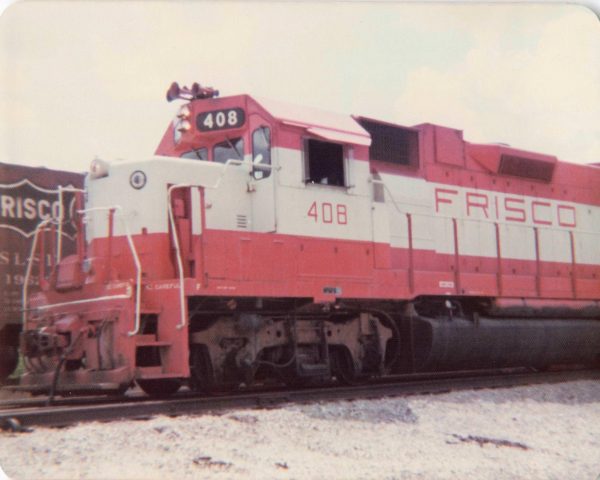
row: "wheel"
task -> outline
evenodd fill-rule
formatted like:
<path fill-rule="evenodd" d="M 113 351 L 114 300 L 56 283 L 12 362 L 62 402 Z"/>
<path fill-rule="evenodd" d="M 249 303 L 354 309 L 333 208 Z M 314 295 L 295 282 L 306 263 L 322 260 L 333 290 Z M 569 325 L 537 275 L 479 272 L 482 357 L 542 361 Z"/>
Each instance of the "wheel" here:
<path fill-rule="evenodd" d="M 190 349 L 190 368 L 191 372 L 190 387 L 194 391 L 207 394 L 221 394 L 230 393 L 238 389 L 240 384 L 239 380 L 231 379 L 225 382 L 218 382 L 215 377 L 214 371 L 207 345 L 192 345 Z"/>
<path fill-rule="evenodd" d="M 18 351 L 16 347 L 3 345 L 0 348 L 0 383 L 2 383 L 13 373 L 16 368 L 18 364 Z"/>
<path fill-rule="evenodd" d="M 147 380 L 137 380 L 138 384 L 143 391 L 150 396 L 160 398 L 168 397 L 174 394 L 179 390 L 181 383 L 179 379 L 149 379 Z"/>

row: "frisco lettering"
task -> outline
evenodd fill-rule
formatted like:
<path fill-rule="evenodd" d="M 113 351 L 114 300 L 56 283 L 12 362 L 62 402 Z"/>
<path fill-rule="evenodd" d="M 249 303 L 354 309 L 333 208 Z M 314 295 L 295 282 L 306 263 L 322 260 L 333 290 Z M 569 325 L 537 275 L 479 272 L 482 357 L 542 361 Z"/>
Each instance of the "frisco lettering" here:
<path fill-rule="evenodd" d="M 46 220 L 50 218 L 59 218 L 60 212 L 60 202 L 57 200 L 52 202 L 46 199 L 23 198 L 18 196 L 14 197 L 3 193 L 0 197 L 0 217 L 7 219 L 22 219 L 33 220 L 37 219 Z"/>
<path fill-rule="evenodd" d="M 574 206 L 545 199 L 535 199 L 529 200 L 524 197 L 509 195 L 502 196 L 483 192 L 460 192 L 456 189 L 444 188 L 435 188 L 435 213 L 440 213 L 444 210 L 451 214 L 454 205 L 461 205 L 465 208 L 467 217 L 483 218 L 493 220 L 522 223 L 531 223 L 536 225 L 555 226 L 570 228 L 576 227 L 576 210 Z"/>

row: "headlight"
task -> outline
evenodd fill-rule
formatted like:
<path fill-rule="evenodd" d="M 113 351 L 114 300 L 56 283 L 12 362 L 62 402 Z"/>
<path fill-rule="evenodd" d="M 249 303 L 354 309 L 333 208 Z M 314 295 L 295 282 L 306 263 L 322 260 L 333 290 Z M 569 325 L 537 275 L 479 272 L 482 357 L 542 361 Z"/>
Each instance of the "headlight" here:
<path fill-rule="evenodd" d="M 109 165 L 106 161 L 96 158 L 91 162 L 90 169 L 90 178 L 95 179 L 103 178 L 108 176 L 109 169 Z"/>
<path fill-rule="evenodd" d="M 183 133 L 191 129 L 191 125 L 189 121 L 185 120 L 180 120 L 174 124 L 174 139 L 175 143 L 179 142 Z"/>

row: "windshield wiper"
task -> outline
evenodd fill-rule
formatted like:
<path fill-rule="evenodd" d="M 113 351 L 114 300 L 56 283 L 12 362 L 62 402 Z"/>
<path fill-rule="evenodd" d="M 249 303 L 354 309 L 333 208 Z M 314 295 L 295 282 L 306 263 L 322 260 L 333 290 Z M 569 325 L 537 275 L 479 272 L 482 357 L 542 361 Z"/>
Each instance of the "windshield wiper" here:
<path fill-rule="evenodd" d="M 231 148 L 232 149 L 234 150 L 239 159 L 239 160 L 243 161 L 244 160 L 242 155 L 238 152 L 237 148 L 232 144 L 231 140 L 227 137 L 225 137 L 227 142 Z"/>

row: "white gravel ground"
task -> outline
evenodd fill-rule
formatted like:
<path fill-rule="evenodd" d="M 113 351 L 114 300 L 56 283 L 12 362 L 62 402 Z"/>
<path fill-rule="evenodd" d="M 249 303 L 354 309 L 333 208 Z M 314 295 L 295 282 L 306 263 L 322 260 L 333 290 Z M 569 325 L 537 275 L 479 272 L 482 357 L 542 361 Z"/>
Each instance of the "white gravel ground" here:
<path fill-rule="evenodd" d="M 39 428 L 30 433 L 0 433 L 0 465 L 11 479 L 63 479 L 80 478 L 103 479 L 371 479 L 535 479 L 596 480 L 600 474 L 600 382 L 578 381 L 562 384 L 509 389 L 469 391 L 438 395 L 349 402 L 294 405 L 268 410 L 243 410 L 193 417 L 156 417 L 150 420 L 84 424 L 62 429 Z"/>

